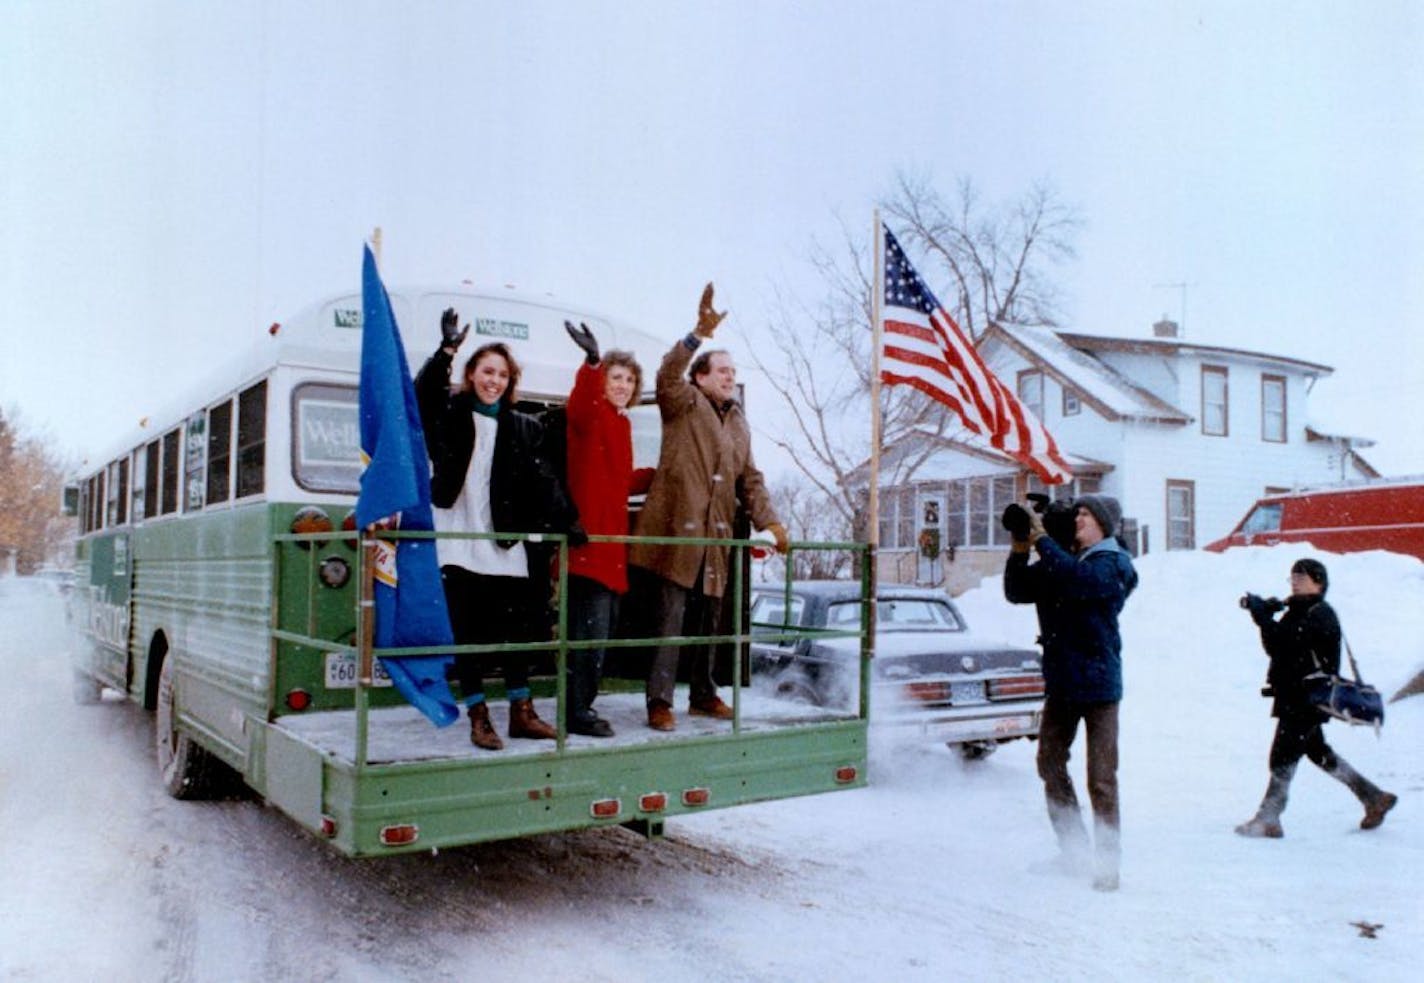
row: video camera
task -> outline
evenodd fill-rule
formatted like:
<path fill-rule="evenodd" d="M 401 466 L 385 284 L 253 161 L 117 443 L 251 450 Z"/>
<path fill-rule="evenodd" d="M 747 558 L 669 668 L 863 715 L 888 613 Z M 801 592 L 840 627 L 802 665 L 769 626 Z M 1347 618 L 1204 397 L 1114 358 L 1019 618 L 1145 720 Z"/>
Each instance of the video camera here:
<path fill-rule="evenodd" d="M 1033 507 L 1034 511 L 1042 515 L 1045 531 L 1049 537 L 1066 550 L 1071 550 L 1074 546 L 1076 538 L 1076 506 L 1072 500 L 1050 500 L 1048 495 L 1041 493 L 1030 493 L 1026 496 Z"/>
<path fill-rule="evenodd" d="M 1262 597 L 1248 592 L 1240 597 L 1238 603 L 1242 609 L 1254 611 L 1258 608 L 1269 614 L 1274 614 L 1286 609 L 1286 603 L 1275 597 Z"/>
<path fill-rule="evenodd" d="M 1045 533 L 1065 550 L 1072 552 L 1076 540 L 1075 506 L 1072 500 L 1051 500 L 1048 495 L 1041 493 L 1030 493 L 1026 496 L 1034 512 L 1042 516 Z M 1021 541 L 1027 535 L 1028 523 L 1027 511 L 1015 502 L 1006 508 L 1000 521 L 1005 529 Z"/>

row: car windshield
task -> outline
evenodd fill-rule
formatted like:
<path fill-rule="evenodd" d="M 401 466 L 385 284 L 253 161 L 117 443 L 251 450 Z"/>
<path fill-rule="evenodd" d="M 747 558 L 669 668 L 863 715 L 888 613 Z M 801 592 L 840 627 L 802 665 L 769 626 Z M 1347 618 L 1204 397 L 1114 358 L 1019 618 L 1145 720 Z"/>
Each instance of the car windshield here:
<path fill-rule="evenodd" d="M 882 598 L 877 604 L 877 631 L 945 630 L 964 631 L 964 625 L 948 602 L 929 598 Z M 852 628 L 860 625 L 861 605 L 857 602 L 845 602 L 828 605 L 827 628 Z"/>

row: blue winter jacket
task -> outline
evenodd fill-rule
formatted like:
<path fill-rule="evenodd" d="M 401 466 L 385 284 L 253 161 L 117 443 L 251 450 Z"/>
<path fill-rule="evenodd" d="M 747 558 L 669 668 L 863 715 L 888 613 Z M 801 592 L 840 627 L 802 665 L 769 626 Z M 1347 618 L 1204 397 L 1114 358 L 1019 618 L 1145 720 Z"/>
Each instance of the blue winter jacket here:
<path fill-rule="evenodd" d="M 1030 565 L 1028 553 L 1010 553 L 1004 580 L 1005 597 L 1012 603 L 1034 603 L 1037 607 L 1044 655 L 1043 668 L 1048 698 L 1078 702 L 1116 702 L 1122 699 L 1121 639 L 1117 619 L 1126 599 L 1137 585 L 1138 578 L 1127 551 L 1113 538 L 1107 538 L 1075 557 L 1045 535 L 1037 541 L 1038 561 Z"/>

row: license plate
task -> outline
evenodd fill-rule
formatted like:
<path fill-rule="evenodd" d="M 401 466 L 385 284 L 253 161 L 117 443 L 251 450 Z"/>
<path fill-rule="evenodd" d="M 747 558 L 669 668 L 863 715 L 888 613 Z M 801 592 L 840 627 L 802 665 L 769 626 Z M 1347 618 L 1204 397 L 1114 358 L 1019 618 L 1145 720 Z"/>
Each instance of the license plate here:
<path fill-rule="evenodd" d="M 329 689 L 355 688 L 357 675 L 356 657 L 354 653 L 330 652 L 325 655 L 325 685 Z M 392 682 L 380 660 L 375 659 L 373 686 L 391 686 Z"/>
<path fill-rule="evenodd" d="M 984 686 L 982 681 L 956 682 L 951 683 L 951 701 L 953 705 L 959 705 L 984 702 Z"/>

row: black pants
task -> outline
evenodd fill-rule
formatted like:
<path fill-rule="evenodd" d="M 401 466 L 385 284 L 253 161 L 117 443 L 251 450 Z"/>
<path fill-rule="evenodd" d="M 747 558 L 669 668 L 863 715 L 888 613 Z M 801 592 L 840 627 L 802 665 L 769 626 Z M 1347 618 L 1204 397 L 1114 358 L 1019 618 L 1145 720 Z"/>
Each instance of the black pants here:
<path fill-rule="evenodd" d="M 459 645 L 491 644 L 505 642 L 547 641 L 549 637 L 545 615 L 546 600 L 529 578 L 477 574 L 458 566 L 447 565 L 440 569 L 455 642 Z M 506 690 L 527 690 L 529 683 L 529 657 L 523 653 L 458 654 L 455 658 L 455 675 L 465 700 L 483 692 L 483 667 L 497 655 L 504 665 Z"/>
<path fill-rule="evenodd" d="M 1279 717 L 1269 756 L 1270 780 L 1258 814 L 1263 820 L 1278 821 L 1287 804 L 1289 787 L 1301 758 L 1306 757 L 1327 774 L 1346 785 L 1366 807 L 1381 795 L 1380 789 L 1357 772 L 1329 746 L 1324 737 L 1322 718 L 1314 710 L 1305 710 L 1297 714 L 1285 713 Z"/>

